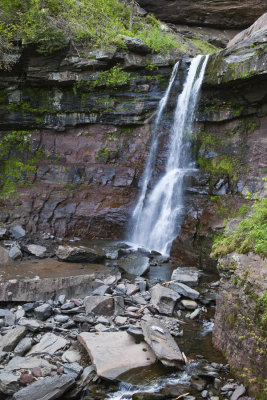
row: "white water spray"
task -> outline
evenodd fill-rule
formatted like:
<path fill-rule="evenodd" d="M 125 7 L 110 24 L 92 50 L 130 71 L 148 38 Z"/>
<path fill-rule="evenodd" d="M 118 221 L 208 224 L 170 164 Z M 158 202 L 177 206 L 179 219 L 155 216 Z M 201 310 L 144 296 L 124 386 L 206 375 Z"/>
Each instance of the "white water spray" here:
<path fill-rule="evenodd" d="M 192 131 L 192 126 L 200 90 L 209 56 L 198 56 L 192 60 L 181 94 L 178 97 L 169 139 L 168 154 L 164 175 L 159 180 L 151 192 L 148 194 L 148 185 L 151 178 L 158 150 L 158 146 L 157 127 L 159 123 L 163 112 L 168 100 L 170 91 L 174 82 L 178 67 L 178 62 L 175 66 L 167 89 L 164 96 L 159 105 L 155 123 L 154 136 L 152 139 L 151 149 L 141 183 L 142 187 L 140 195 L 132 216 L 133 233 L 132 233 L 131 242 L 141 245 L 148 249 L 155 250 L 167 255 L 169 254 L 172 242 L 179 232 L 183 210 L 183 184 L 184 176 L 195 167 L 191 159 L 190 142 Z"/>

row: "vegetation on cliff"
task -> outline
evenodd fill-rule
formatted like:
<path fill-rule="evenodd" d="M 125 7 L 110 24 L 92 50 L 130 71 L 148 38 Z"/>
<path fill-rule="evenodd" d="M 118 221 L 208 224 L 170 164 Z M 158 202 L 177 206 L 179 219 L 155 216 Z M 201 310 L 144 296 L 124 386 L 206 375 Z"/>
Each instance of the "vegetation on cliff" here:
<path fill-rule="evenodd" d="M 251 212 L 239 223 L 236 229 L 232 232 L 226 229 L 224 235 L 216 238 L 215 243 L 214 241 L 212 256 L 215 257 L 226 255 L 234 251 L 244 254 L 246 254 L 252 251 L 263 257 L 267 257 L 267 198 L 262 198 L 255 201 L 251 208 Z"/>
<path fill-rule="evenodd" d="M 39 53 L 50 54 L 65 47 L 69 44 L 76 50 L 86 46 L 107 47 L 113 44 L 123 47 L 124 43 L 120 35 L 125 35 L 140 38 L 154 51 L 163 52 L 180 45 L 172 35 L 163 31 L 160 22 L 152 15 L 143 16 L 139 14 L 136 4 L 132 1 L 122 0 L 46 0 L 2 0 L 0 11 L 0 47 L 7 49 L 21 41 L 25 44 L 35 44 Z"/>

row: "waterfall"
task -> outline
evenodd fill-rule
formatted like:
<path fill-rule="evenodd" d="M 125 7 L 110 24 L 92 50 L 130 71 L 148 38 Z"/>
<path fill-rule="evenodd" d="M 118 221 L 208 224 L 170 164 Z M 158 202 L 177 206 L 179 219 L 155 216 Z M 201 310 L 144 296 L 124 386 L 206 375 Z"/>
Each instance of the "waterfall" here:
<path fill-rule="evenodd" d="M 178 68 L 178 62 L 174 67 L 168 87 L 159 105 L 153 131 L 151 147 L 148 159 L 141 181 L 141 192 L 135 208 L 132 215 L 132 219 L 131 223 L 133 227 L 130 241 L 149 249 L 158 251 L 163 254 L 169 255 L 172 242 L 179 232 L 183 214 L 183 183 L 185 175 L 194 169 L 195 166 L 192 160 L 190 148 L 191 146 L 192 126 L 198 101 L 198 98 L 208 59 L 208 56 L 203 56 L 199 55 L 192 60 L 189 69 L 182 91 L 178 96 L 169 138 L 168 149 L 168 154 L 164 172 L 152 190 L 148 193 L 148 187 L 152 174 L 158 150 L 158 140 L 157 129 L 168 100 L 171 89 L 175 80 Z"/>

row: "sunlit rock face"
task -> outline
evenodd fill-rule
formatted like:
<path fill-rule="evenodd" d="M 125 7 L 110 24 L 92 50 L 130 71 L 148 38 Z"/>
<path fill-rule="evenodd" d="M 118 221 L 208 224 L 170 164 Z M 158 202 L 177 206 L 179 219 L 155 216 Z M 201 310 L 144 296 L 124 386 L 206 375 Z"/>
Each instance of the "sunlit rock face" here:
<path fill-rule="evenodd" d="M 248 27 L 250 25 L 265 12 L 267 11 L 267 5 L 265 0 L 255 0 L 257 1 L 248 0 L 240 2 L 239 0 L 203 0 L 198 2 L 190 0 L 176 0 L 172 1 L 168 0 L 139 0 L 139 4 L 147 10 L 147 11 L 152 12 L 160 19 L 169 22 L 180 24 L 211 26 L 226 29 L 240 29 Z"/>

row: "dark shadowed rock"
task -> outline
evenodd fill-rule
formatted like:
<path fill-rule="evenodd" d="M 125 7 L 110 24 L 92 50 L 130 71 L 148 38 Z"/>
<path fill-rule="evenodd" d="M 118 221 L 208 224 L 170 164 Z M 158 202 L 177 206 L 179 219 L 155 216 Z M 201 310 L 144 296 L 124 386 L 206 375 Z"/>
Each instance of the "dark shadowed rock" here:
<path fill-rule="evenodd" d="M 147 10 L 147 11 L 152 12 L 159 18 L 166 21 L 174 23 L 179 23 L 191 25 L 199 25 L 214 26 L 226 29 L 237 29 L 247 27 L 252 23 L 267 10 L 267 6 L 265 0 L 258 0 L 254 1 L 250 0 L 245 0 L 241 2 L 238 0 L 227 0 L 223 1 L 211 0 L 203 0 L 200 2 L 196 2 L 192 0 L 176 0 L 172 1 L 164 0 L 139 0 L 139 4 Z"/>
<path fill-rule="evenodd" d="M 21 390 L 14 394 L 14 400 L 51 400 L 59 398 L 69 389 L 74 385 L 75 381 L 71 376 L 67 375 L 60 375 L 62 376 L 57 376 L 45 378 L 41 380 L 35 382 L 29 386 L 25 388 L 21 389 Z"/>
<path fill-rule="evenodd" d="M 151 53 L 151 48 L 145 43 L 140 39 L 124 35 L 120 35 L 128 49 L 134 53 L 147 54 Z"/>
<path fill-rule="evenodd" d="M 50 304 L 45 303 L 35 308 L 34 311 L 36 318 L 41 320 L 45 320 L 49 318 L 51 316 L 52 312 L 52 308 Z"/>

